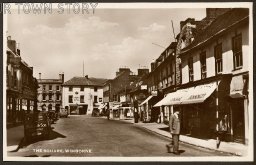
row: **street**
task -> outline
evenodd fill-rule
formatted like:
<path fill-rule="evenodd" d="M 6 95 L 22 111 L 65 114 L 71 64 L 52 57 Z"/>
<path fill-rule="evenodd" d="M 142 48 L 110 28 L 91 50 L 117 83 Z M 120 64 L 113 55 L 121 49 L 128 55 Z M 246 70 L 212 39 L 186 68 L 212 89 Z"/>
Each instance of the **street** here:
<path fill-rule="evenodd" d="M 142 128 L 138 125 L 122 121 L 114 120 L 108 120 L 105 118 L 100 118 L 83 115 L 84 116 L 80 116 L 70 116 L 67 118 L 60 118 L 56 123 L 51 126 L 54 128 L 48 140 L 39 139 L 31 142 L 16 152 L 9 153 L 9 156 L 22 156 L 27 157 L 46 156 L 44 157 L 53 156 L 69 156 L 74 157 L 107 156 L 141 156 L 139 157 L 148 156 L 169 156 L 167 157 L 178 156 L 171 153 L 168 153 L 165 145 L 171 141 L 169 139 L 146 130 Z M 180 148 L 181 156 L 228 156 L 229 154 L 224 153 L 201 148 L 186 144 L 180 142 Z"/>

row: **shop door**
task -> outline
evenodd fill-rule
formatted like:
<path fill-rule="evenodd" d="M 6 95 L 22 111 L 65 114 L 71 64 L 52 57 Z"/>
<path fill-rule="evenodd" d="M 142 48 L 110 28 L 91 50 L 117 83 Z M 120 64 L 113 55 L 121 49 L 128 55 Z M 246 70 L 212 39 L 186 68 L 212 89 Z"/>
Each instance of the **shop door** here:
<path fill-rule="evenodd" d="M 81 105 L 83 106 L 79 106 L 79 114 L 81 115 L 85 115 L 87 112 L 88 105 Z"/>
<path fill-rule="evenodd" d="M 232 110 L 233 128 L 233 137 L 235 142 L 244 143 L 245 135 L 244 124 L 244 100 L 242 99 L 234 99 L 236 100 L 232 101 Z"/>

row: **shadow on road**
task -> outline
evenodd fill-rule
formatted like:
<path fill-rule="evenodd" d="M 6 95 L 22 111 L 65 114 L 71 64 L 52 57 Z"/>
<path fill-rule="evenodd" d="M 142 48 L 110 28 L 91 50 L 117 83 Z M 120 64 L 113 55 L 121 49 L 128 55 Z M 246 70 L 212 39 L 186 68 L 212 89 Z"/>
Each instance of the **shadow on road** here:
<path fill-rule="evenodd" d="M 67 137 L 57 132 L 53 131 L 51 131 L 49 137 L 45 138 L 45 137 L 38 136 L 28 140 L 23 137 L 20 142 L 16 150 L 10 151 L 12 152 L 16 152 L 21 148 L 25 147 L 34 143 L 36 143 L 40 141 L 49 140 L 53 140 L 59 138 L 65 138 Z"/>

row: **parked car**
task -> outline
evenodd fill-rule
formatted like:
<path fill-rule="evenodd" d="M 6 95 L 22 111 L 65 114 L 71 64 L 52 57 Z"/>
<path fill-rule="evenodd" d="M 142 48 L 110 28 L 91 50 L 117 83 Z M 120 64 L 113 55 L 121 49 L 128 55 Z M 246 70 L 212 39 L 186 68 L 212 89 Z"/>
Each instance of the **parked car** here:
<path fill-rule="evenodd" d="M 60 119 L 62 117 L 66 117 L 67 119 L 68 115 L 68 110 L 64 108 L 61 108 L 59 114 Z"/>
<path fill-rule="evenodd" d="M 51 125 L 49 117 L 47 112 L 34 112 L 32 113 L 26 114 L 24 122 L 24 131 L 25 139 L 29 141 L 33 138 L 39 136 L 41 136 L 45 138 L 48 138 L 52 129 L 51 130 Z"/>

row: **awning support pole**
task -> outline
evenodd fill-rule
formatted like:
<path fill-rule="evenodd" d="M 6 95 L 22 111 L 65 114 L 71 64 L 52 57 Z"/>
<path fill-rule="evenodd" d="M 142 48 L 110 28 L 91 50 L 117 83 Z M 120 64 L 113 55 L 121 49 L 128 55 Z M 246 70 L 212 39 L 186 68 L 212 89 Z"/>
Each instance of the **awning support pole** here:
<path fill-rule="evenodd" d="M 217 86 L 216 91 L 216 122 L 217 120 L 216 125 L 216 130 L 217 134 L 216 139 L 216 148 L 218 148 L 220 144 L 219 133 L 218 135 L 219 127 L 218 121 L 219 117 L 218 102 L 218 82 L 216 82 Z"/>

